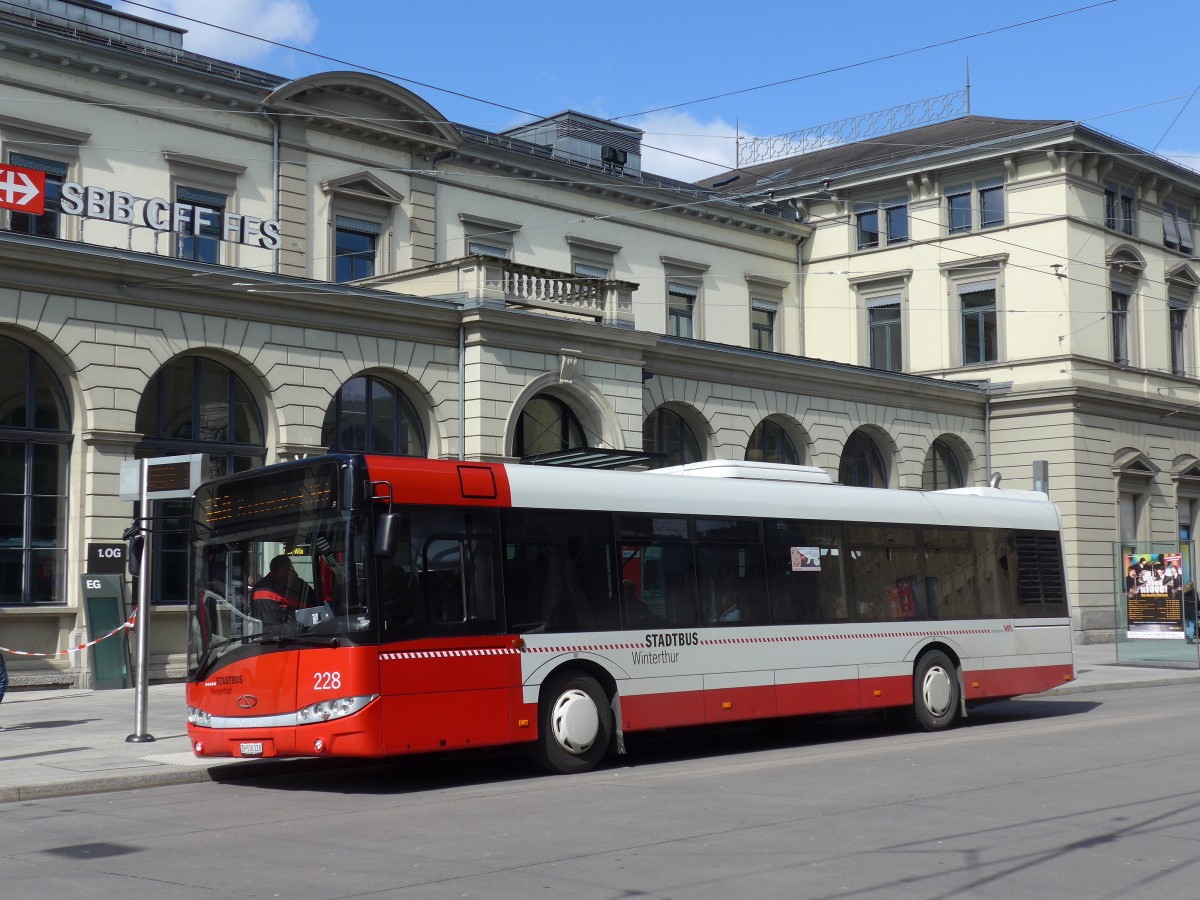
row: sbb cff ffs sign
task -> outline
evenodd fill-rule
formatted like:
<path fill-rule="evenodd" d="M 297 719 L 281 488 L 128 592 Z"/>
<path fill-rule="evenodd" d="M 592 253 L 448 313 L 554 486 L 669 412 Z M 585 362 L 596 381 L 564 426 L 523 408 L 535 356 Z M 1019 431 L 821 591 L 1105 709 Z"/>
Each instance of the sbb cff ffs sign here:
<path fill-rule="evenodd" d="M 45 173 L 20 167 L 0 164 L 0 208 L 9 209 L 36 215 L 44 214 L 45 194 Z"/>

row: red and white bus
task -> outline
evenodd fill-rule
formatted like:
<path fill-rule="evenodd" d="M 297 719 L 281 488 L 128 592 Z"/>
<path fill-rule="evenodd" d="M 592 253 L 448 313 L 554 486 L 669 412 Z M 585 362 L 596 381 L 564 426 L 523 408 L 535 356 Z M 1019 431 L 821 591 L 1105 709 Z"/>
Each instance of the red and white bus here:
<path fill-rule="evenodd" d="M 1058 514 L 1044 494 L 988 488 L 920 492 L 841 487 L 815 468 L 717 461 L 640 473 L 346 454 L 280 464 L 210 482 L 198 489 L 194 504 L 187 729 L 196 755 L 207 757 L 381 756 L 526 743 L 552 772 L 587 771 L 635 731 L 824 713 L 894 708 L 929 731 L 949 727 L 975 703 L 1048 689 L 1075 677 Z"/>

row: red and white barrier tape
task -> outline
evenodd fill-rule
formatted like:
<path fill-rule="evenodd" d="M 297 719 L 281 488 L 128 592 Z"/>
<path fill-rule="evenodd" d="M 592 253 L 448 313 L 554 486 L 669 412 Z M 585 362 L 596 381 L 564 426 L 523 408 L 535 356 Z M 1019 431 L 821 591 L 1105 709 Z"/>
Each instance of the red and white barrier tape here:
<path fill-rule="evenodd" d="M 63 655 L 68 655 L 88 649 L 113 636 L 123 631 L 128 630 L 132 631 L 136 625 L 137 611 L 135 609 L 128 620 L 106 634 L 86 643 L 51 653 L 23 651 L 0 646 L 0 651 L 14 656 L 33 657 L 51 657 Z"/>

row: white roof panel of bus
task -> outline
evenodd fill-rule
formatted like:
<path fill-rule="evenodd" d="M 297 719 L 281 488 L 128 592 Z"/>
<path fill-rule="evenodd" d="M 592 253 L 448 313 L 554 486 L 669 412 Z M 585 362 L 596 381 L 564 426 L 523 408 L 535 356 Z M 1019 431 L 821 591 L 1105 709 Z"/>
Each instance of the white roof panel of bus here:
<path fill-rule="evenodd" d="M 975 487 L 965 491 L 924 492 L 749 479 L 702 478 L 686 475 L 640 472 L 614 472 L 519 465 L 507 465 L 513 507 L 651 513 L 735 516 L 1017 528 L 1037 530 L 1060 530 L 1057 512 L 1041 493 Z"/>

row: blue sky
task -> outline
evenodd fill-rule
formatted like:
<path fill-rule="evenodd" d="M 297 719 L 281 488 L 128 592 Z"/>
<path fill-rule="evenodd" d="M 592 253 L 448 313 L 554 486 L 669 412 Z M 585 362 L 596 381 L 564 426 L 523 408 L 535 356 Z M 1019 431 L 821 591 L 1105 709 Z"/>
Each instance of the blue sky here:
<path fill-rule="evenodd" d="M 147 0 L 115 4 L 144 17 L 172 21 L 154 10 L 173 11 L 197 21 L 174 21 L 189 30 L 184 47 L 286 76 L 355 67 L 376 70 L 412 89 L 451 120 L 497 131 L 569 108 L 644 128 L 644 169 L 692 181 L 733 165 L 736 133 L 763 138 L 961 90 L 970 71 L 972 113 L 1008 118 L 1072 119 L 1200 169 L 1200 98 L 1188 100 L 1200 87 L 1194 47 L 1200 32 L 1200 3 L 1183 0 L 1013 0 L 997 3 L 927 0 L 817 4 L 806 0 L 621 4 L 517 2 L 410 3 L 405 0 Z M 203 21 L 300 48 L 288 49 L 202 26 Z"/>

